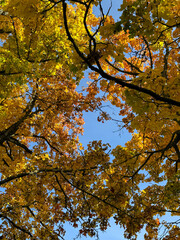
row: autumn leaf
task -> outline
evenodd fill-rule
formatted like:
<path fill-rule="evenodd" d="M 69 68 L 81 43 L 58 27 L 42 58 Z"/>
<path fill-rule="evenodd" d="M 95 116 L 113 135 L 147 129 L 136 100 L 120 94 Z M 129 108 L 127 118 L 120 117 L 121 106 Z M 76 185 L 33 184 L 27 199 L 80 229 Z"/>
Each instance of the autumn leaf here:
<path fill-rule="evenodd" d="M 1 221 L 0 238 L 13 239 L 64 239 L 66 222 L 79 229 L 79 235 L 98 237 L 98 230 L 105 231 L 109 226 L 110 219 L 124 229 L 124 236 L 128 239 L 138 239 L 139 232 L 143 229 L 145 239 L 159 239 L 166 240 L 179 239 L 180 230 L 178 226 L 179 221 L 162 221 L 162 216 L 171 213 L 171 218 L 179 216 L 180 172 L 180 142 L 179 47 L 179 7 L 178 0 L 123 1 L 119 9 L 120 17 L 116 23 L 110 12 L 104 13 L 102 1 L 75 1 L 8 0 L 2 2 L 0 13 L 0 76 L 1 80 L 0 89 L 0 184 L 2 188 L 0 198 L 0 215 Z M 84 130 L 84 112 L 99 111 L 98 122 L 117 121 L 112 113 L 103 109 L 104 103 L 114 106 L 121 117 L 120 127 L 125 128 L 132 134 L 132 138 L 124 146 L 118 145 L 112 149 L 109 143 L 103 143 L 103 140 L 93 140 L 85 147 L 79 140 Z M 87 86 L 80 92 L 80 84 L 89 72 Z"/>

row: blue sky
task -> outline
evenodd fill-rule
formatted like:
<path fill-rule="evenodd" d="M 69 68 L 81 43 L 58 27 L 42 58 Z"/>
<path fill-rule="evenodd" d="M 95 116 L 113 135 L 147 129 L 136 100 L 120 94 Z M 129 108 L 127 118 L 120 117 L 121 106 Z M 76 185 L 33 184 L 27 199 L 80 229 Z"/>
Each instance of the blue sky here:
<path fill-rule="evenodd" d="M 125 143 L 129 140 L 130 140 L 131 136 L 125 129 L 121 130 L 119 128 L 116 122 L 115 122 L 111 120 L 106 121 L 103 123 L 97 121 L 97 118 L 99 114 L 98 110 L 97 112 L 88 112 L 84 114 L 84 118 L 85 122 L 84 127 L 84 132 L 83 136 L 80 136 L 80 143 L 81 141 L 85 147 L 90 141 L 97 140 L 102 140 L 103 143 L 109 143 L 113 149 L 116 145 L 120 145 L 124 146 Z M 119 109 L 115 108 L 114 108 L 113 109 L 114 114 L 117 113 L 117 115 L 113 115 L 113 117 L 118 119 L 118 120 L 122 119 L 118 116 Z"/>
<path fill-rule="evenodd" d="M 120 13 L 118 10 L 119 9 L 121 4 L 122 4 L 123 0 L 102 0 L 102 4 L 104 12 L 105 15 L 107 11 L 111 5 L 111 1 L 112 2 L 112 6 L 110 11 L 109 14 L 109 15 L 113 16 L 113 18 L 117 21 L 119 19 Z"/>
<path fill-rule="evenodd" d="M 110 222 L 111 227 L 109 227 L 107 231 L 103 232 L 99 232 L 99 239 L 102 240 L 125 240 L 123 236 L 123 229 L 122 229 L 114 223 L 113 218 Z M 78 230 L 76 229 L 74 229 L 67 224 L 66 226 L 67 234 L 66 232 L 65 239 L 68 240 L 73 240 L 78 234 Z M 94 240 L 97 238 L 85 237 L 83 237 L 78 239 L 82 240 Z"/>

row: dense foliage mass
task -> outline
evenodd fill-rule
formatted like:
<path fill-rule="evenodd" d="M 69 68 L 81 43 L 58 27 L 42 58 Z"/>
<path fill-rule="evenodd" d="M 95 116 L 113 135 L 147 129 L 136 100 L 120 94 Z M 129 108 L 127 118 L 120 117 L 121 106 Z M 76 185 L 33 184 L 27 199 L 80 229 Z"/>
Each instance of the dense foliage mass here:
<path fill-rule="evenodd" d="M 174 217 L 180 214 L 180 95 L 179 57 L 180 7 L 177 0 L 124 0 L 120 8 L 119 21 L 115 22 L 108 12 L 104 12 L 101 0 L 1 0 L 0 21 L 0 35 L 1 39 L 0 58 L 0 182 L 1 189 L 0 202 L 0 238 L 12 240 L 35 239 L 64 239 L 64 223 L 69 222 L 75 227 L 79 227 L 79 235 L 93 236 L 97 234 L 96 229 L 106 230 L 111 218 L 125 230 L 124 236 L 128 239 L 136 239 L 141 229 L 145 230 L 144 239 L 178 240 L 180 235 L 179 220 L 168 222 L 162 221 L 161 217 L 169 212 Z M 119 145 L 111 151 L 109 144 L 104 144 L 100 141 L 91 141 L 85 150 L 77 137 L 83 133 L 83 112 L 97 110 L 106 101 L 117 107 L 123 126 L 132 133 L 132 139 L 123 147 Z M 75 90 L 87 69 L 91 82 L 83 94 Z M 101 111 L 98 121 L 111 120 L 109 113 Z"/>

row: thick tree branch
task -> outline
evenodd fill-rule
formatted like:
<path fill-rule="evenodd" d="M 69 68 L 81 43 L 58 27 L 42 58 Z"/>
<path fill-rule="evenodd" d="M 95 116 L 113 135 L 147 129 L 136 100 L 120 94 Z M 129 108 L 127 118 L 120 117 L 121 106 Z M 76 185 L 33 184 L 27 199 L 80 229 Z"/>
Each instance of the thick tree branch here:
<path fill-rule="evenodd" d="M 97 62 L 96 60 L 97 67 L 93 66 L 87 57 L 81 52 L 70 33 L 68 26 L 67 15 L 66 16 L 67 6 L 65 0 L 62 0 L 64 24 L 67 36 L 73 45 L 73 46 L 77 53 L 88 66 L 91 70 L 96 72 L 100 74 L 102 77 L 107 79 L 108 80 L 113 81 L 118 84 L 122 86 L 122 87 L 126 87 L 130 89 L 138 91 L 142 93 L 144 93 L 150 96 L 156 100 L 159 101 L 172 105 L 180 107 L 180 102 L 169 98 L 164 97 L 156 93 L 151 90 L 127 82 L 121 79 L 110 75 L 105 72 L 101 67 L 98 60 Z"/>
<path fill-rule="evenodd" d="M 37 93 L 36 93 L 33 98 L 31 102 L 29 103 L 24 111 L 25 113 L 18 121 L 13 124 L 8 128 L 2 131 L 0 131 L 0 144 L 1 146 L 4 142 L 5 141 L 9 140 L 9 138 L 13 135 L 14 135 L 21 125 L 27 118 L 30 114 L 35 105 L 35 104 L 37 97 Z M 12 139 L 11 139 L 12 141 L 14 140 Z"/>

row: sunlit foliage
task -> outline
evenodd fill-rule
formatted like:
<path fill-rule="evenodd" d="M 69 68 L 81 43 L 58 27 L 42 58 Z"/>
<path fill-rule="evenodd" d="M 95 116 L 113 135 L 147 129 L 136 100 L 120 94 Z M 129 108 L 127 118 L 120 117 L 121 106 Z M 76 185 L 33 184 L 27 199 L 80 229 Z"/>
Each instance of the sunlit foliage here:
<path fill-rule="evenodd" d="M 100 0 L 25 0 L 1 0 L 0 19 L 0 35 L 1 39 L 0 56 L 0 167 L 1 178 L 0 213 L 1 222 L 0 227 L 1 239 L 17 240 L 30 239 L 64 239 L 65 230 L 64 223 L 69 222 L 74 228 L 79 227 L 79 236 L 97 236 L 97 229 L 106 230 L 112 217 L 125 230 L 124 234 L 127 239 L 136 239 L 141 229 L 145 229 L 144 239 L 178 240 L 180 235 L 179 220 L 168 222 L 162 221 L 161 217 L 167 213 L 176 216 L 180 215 L 180 110 L 179 42 L 180 22 L 180 6 L 177 0 L 125 0 L 119 8 L 121 18 L 116 22 L 110 14 L 103 11 L 103 6 Z M 83 112 L 88 111 L 101 110 L 97 120 L 103 122 L 113 118 L 101 109 L 103 102 L 108 102 L 115 106 L 122 119 L 122 126 L 132 133 L 132 139 L 126 143 L 125 147 L 118 145 L 113 149 L 101 141 L 91 141 L 85 150 L 79 140 L 79 134 L 83 134 Z M 76 91 L 76 86 L 83 80 L 84 74 L 88 69 L 90 82 L 82 94 Z M 98 13 L 94 14 L 94 8 L 99 9 Z"/>

